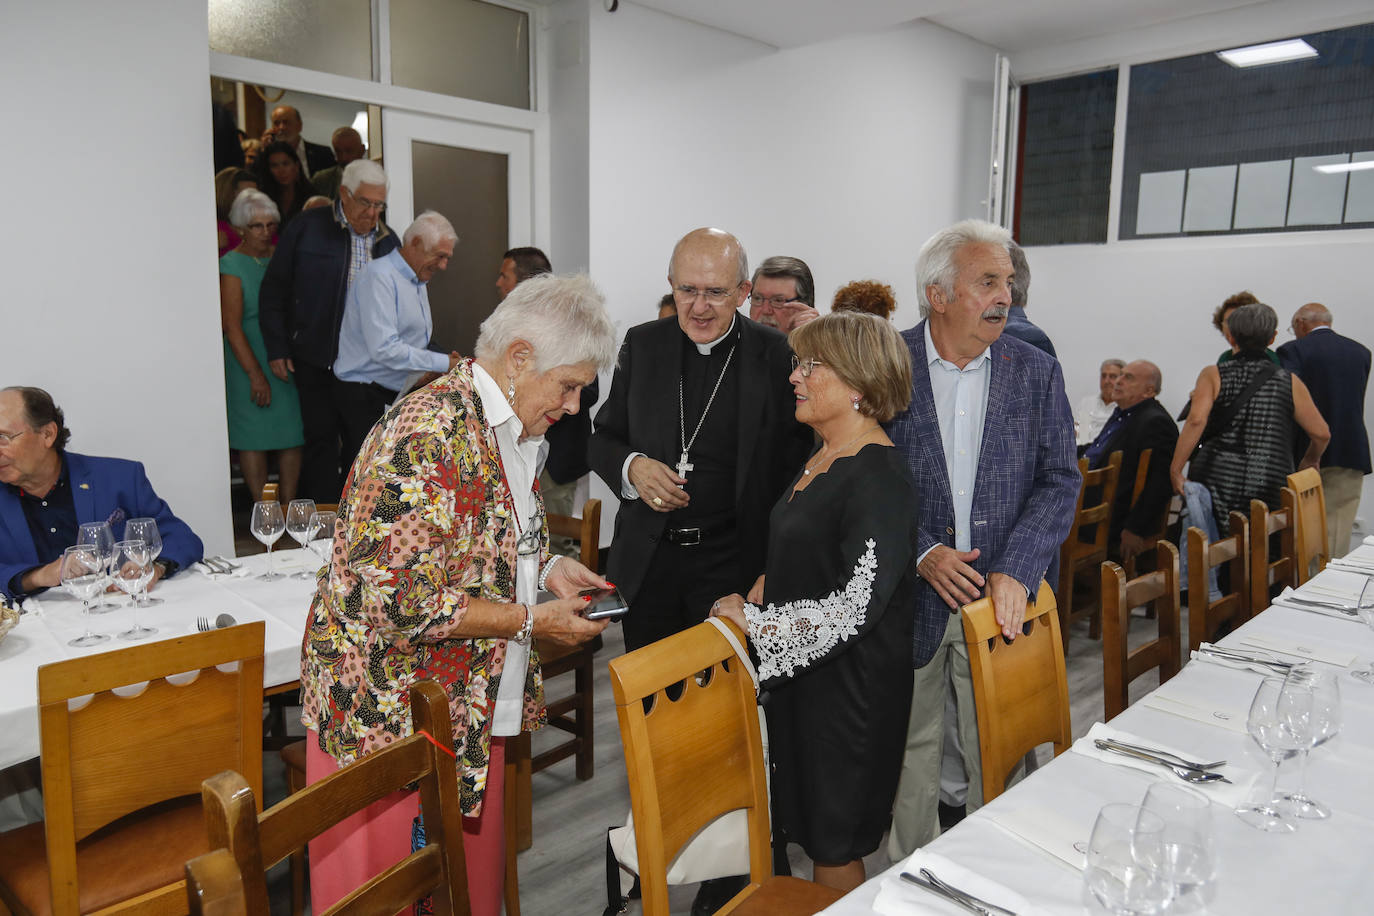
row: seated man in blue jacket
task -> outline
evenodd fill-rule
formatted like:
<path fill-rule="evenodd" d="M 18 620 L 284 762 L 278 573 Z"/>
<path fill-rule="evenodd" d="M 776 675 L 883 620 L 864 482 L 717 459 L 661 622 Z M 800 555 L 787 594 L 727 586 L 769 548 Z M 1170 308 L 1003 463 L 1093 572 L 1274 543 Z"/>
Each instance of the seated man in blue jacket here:
<path fill-rule="evenodd" d="M 0 390 L 0 590 L 16 598 L 60 585 L 58 566 L 64 549 L 76 543 L 80 523 L 108 520 L 116 540 L 123 536 L 124 521 L 149 516 L 156 520 L 163 544 L 151 585 L 203 557 L 203 542 L 155 493 L 140 463 L 123 459 L 86 456 L 65 451 L 71 434 L 64 422 L 64 414 L 45 390 L 29 387 L 11 387 Z"/>

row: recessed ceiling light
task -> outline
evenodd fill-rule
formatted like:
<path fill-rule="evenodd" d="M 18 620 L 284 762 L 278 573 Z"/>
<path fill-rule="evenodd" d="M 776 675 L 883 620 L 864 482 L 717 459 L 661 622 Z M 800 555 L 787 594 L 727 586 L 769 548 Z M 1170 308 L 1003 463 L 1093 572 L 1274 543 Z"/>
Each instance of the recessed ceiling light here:
<path fill-rule="evenodd" d="M 1374 160 L 1368 160 L 1356 162 L 1319 165 L 1313 167 L 1315 171 L 1326 174 L 1333 174 L 1358 171 L 1370 169 L 1374 169 Z"/>
<path fill-rule="evenodd" d="M 1286 40 L 1237 48 L 1216 52 L 1218 57 L 1234 67 L 1243 68 L 1273 64 L 1311 58 L 1319 56 L 1317 51 L 1303 39 Z"/>

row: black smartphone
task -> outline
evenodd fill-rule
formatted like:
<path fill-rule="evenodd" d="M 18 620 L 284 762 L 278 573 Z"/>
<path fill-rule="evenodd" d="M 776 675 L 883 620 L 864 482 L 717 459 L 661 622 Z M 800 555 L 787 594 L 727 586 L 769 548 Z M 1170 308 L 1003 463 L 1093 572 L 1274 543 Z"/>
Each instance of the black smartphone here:
<path fill-rule="evenodd" d="M 628 613 L 628 607 L 617 588 L 591 590 L 581 593 L 585 596 L 590 597 L 591 601 L 583 611 L 584 618 L 590 620 L 617 619 Z"/>

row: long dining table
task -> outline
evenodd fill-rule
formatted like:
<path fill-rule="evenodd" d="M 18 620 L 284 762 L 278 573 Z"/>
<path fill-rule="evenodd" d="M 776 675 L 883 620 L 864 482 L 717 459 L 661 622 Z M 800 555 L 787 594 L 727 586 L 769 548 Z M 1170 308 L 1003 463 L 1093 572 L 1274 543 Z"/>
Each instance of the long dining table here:
<path fill-rule="evenodd" d="M 1353 613 L 1302 601 L 1353 606 L 1364 583 L 1374 574 L 1373 538 L 1217 642 L 1219 646 L 1336 672 L 1343 706 L 1340 734 L 1311 752 L 1306 771 L 1306 794 L 1332 809 L 1328 819 L 1303 819 L 1294 833 L 1263 832 L 1237 818 L 1233 809 L 1247 799 L 1268 794 L 1274 764 L 1246 732 L 1248 708 L 1265 671 L 1230 666 L 1194 655 L 1176 676 L 1142 697 L 1109 723 L 1097 723 L 1071 747 L 902 862 L 873 877 L 823 912 L 829 916 L 857 916 L 968 912 L 901 877 L 900 872 L 928 867 L 942 878 L 986 899 L 996 898 L 1019 915 L 1088 913 L 1084 898 L 1083 855 L 1098 812 L 1106 803 L 1140 803 L 1148 787 L 1159 781 L 1183 782 L 1167 770 L 1097 751 L 1089 736 L 1106 735 L 1171 749 L 1194 761 L 1228 761 L 1222 769 L 1234 785 L 1210 784 L 1199 789 L 1208 796 L 1216 840 L 1217 878 L 1209 915 L 1374 913 L 1369 894 L 1374 852 L 1374 687 L 1348 675 L 1374 663 L 1374 632 Z M 1296 790 L 1298 761 L 1285 761 L 1280 772 L 1280 791 Z"/>
<path fill-rule="evenodd" d="M 320 558 L 308 549 L 274 550 L 270 560 L 273 569 L 287 576 L 267 582 L 256 577 L 267 570 L 269 559 L 264 553 L 230 561 L 241 568 L 228 575 L 209 575 L 200 564 L 156 585 L 148 595 L 163 602 L 139 611 L 140 622 L 158 629 L 157 634 L 136 642 L 116 635 L 130 628 L 134 617 L 126 596 L 109 594 L 119 606 L 115 611 L 89 616 L 90 629 L 112 638 L 86 649 L 67 645 L 69 640 L 81 634 L 84 625 L 81 603 L 57 587 L 25 602 L 19 622 L 0 643 L 0 770 L 39 755 L 40 746 L 36 672 L 41 665 L 135 646 L 196 632 L 202 616 L 212 625 L 225 613 L 237 623 L 265 621 L 264 690 L 269 692 L 292 685 L 299 679 L 300 648 Z"/>

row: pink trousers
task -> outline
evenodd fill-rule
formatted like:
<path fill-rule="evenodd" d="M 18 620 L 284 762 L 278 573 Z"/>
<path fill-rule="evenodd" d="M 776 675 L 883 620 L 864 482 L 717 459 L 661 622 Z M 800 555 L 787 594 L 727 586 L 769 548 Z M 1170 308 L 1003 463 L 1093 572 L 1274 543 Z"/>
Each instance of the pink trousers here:
<path fill-rule="evenodd" d="M 418 792 L 398 791 L 368 806 L 312 840 L 309 844 L 311 907 L 315 913 L 333 905 L 362 884 L 410 854 L 412 822 L 419 812 Z M 472 916 L 501 916 L 505 863 L 503 804 L 505 739 L 492 737 L 485 800 L 479 817 L 463 817 L 463 841 Z M 315 730 L 307 730 L 306 784 L 311 784 L 338 770 L 337 762 L 319 747 Z"/>

